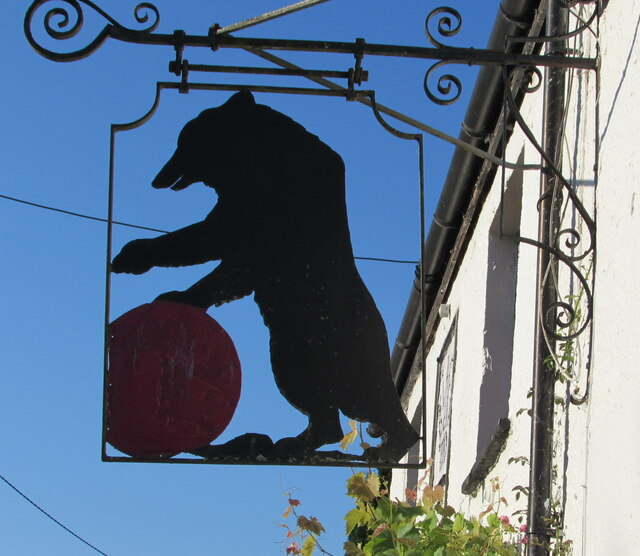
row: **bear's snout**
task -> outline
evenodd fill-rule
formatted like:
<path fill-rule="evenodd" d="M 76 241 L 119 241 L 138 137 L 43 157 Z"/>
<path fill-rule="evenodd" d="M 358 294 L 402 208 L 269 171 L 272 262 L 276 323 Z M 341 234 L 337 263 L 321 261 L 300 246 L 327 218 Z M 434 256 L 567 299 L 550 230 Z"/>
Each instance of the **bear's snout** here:
<path fill-rule="evenodd" d="M 159 189 L 170 188 L 175 191 L 179 191 L 200 180 L 188 175 L 186 171 L 187 169 L 183 158 L 177 150 L 174 154 L 159 172 L 152 182 L 153 187 Z"/>

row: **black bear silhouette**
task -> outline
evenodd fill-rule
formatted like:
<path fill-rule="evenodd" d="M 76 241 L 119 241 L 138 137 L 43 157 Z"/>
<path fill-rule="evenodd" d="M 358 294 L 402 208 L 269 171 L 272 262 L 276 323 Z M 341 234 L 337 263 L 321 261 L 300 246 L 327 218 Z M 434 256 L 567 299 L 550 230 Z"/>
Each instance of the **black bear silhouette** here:
<path fill-rule="evenodd" d="M 256 104 L 250 91 L 240 91 L 221 106 L 206 110 L 185 125 L 179 136 L 176 151 L 153 181 L 153 187 L 180 190 L 198 181 L 217 190 L 218 200 L 212 211 L 203 221 L 153 239 L 142 239 L 129 242 L 112 262 L 113 272 L 141 274 L 155 266 L 170 267 L 192 265 L 215 260 L 221 261 L 214 271 L 183 292 L 170 292 L 159 297 L 206 308 L 253 294 L 269 332 L 272 368 L 278 388 L 286 399 L 309 418 L 309 426 L 297 437 L 278 440 L 276 454 L 305 454 L 342 439 L 339 410 L 352 419 L 372 423 L 385 433 L 381 446 L 367 449 L 366 458 L 397 462 L 418 439 L 402 409 L 390 371 L 388 340 L 384 322 L 354 263 L 345 202 L 345 169 L 341 157 L 298 123 L 265 105 Z"/>

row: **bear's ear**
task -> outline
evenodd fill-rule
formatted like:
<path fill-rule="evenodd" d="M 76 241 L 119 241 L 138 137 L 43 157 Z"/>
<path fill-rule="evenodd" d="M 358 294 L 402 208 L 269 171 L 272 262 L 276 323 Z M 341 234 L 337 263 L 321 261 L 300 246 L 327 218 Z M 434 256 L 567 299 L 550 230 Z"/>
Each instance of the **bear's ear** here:
<path fill-rule="evenodd" d="M 251 92 L 247 89 L 242 89 L 229 98 L 223 106 L 227 107 L 240 106 L 250 106 L 255 105 L 255 100 Z"/>

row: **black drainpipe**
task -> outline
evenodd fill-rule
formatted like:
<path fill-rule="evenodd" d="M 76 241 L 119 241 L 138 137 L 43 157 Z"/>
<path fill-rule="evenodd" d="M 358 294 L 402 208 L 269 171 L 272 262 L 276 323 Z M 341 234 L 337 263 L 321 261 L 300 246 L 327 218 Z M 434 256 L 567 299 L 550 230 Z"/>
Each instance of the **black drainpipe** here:
<path fill-rule="evenodd" d="M 528 523 L 530 542 L 529 555 L 549 555 L 551 516 L 553 449 L 553 429 L 555 386 L 555 371 L 551 357 L 555 350 L 555 343 L 544 330 L 555 331 L 557 294 L 552 276 L 557 263 L 546 250 L 540 249 L 538 253 L 535 353 L 533 379 L 530 466 L 530 488 L 528 504 Z M 560 168 L 565 98 L 565 70 L 561 68 L 548 68 L 546 72 L 543 142 L 545 151 L 556 167 Z M 560 217 L 560 199 L 555 191 L 557 178 L 545 164 L 541 182 L 542 200 L 539 205 L 539 224 L 538 241 L 545 245 L 555 245 Z M 546 36 L 555 37 L 567 31 L 567 10 L 554 1 L 549 1 L 546 10 Z M 548 54 L 565 54 L 566 44 L 563 40 L 548 43 Z"/>
<path fill-rule="evenodd" d="M 483 163 L 482 159 L 457 146 L 454 152 L 450 166 L 425 244 L 424 268 L 425 280 L 425 315 L 429 314 L 433 306 L 450 253 L 455 241 L 478 174 Z M 463 141 L 480 148 L 486 148 L 490 136 L 495 130 L 502 107 L 503 95 L 502 71 L 500 67 L 484 66 L 480 70 L 459 137 Z M 393 377 L 399 392 L 403 390 L 417 352 L 421 337 L 420 330 L 421 308 L 419 270 L 414 283 L 392 353 L 391 366 Z M 487 47 L 494 50 L 504 50 L 506 36 L 526 36 L 536 11 L 542 0 L 502 0 Z M 510 52 L 522 51 L 522 43 L 511 43 Z"/>

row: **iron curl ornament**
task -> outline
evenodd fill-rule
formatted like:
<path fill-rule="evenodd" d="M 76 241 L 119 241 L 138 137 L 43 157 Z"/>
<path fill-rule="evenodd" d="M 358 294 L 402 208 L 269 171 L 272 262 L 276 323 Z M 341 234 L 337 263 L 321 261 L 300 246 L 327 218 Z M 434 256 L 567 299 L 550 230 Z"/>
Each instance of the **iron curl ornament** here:
<path fill-rule="evenodd" d="M 593 317 L 593 292 L 587 276 L 578 264 L 595 256 L 596 242 L 596 222 L 584 205 L 575 190 L 537 139 L 520 112 L 510 86 L 510 74 L 515 68 L 506 68 L 502 69 L 505 86 L 505 102 L 510 114 L 544 162 L 546 172 L 553 176 L 555 185 L 552 189 L 545 191 L 537 203 L 539 211 L 543 202 L 550 197 L 554 203 L 561 203 L 564 195 L 575 213 L 576 222 L 571 227 L 559 229 L 553 232 L 551 240 L 548 244 L 532 239 L 518 236 L 513 239 L 545 251 L 566 268 L 580 286 L 585 299 L 585 310 L 578 310 L 573 304 L 558 299 L 545 308 L 546 318 L 541 319 L 541 323 L 548 338 L 558 341 L 568 341 L 576 339 L 584 333 L 590 325 Z M 525 78 L 523 91 L 532 92 L 538 88 L 541 75 L 539 68 L 527 67 L 523 69 Z M 543 281 L 543 286 L 551 280 L 556 278 L 552 272 L 546 272 Z M 586 230 L 589 237 L 585 240 L 578 228 L 579 221 Z"/>
<path fill-rule="evenodd" d="M 90 0 L 35 0 L 26 12 L 24 23 L 24 32 L 29 43 L 41 56 L 54 61 L 74 61 L 87 57 L 98 49 L 108 37 L 115 37 L 126 40 L 141 34 L 151 34 L 157 27 L 160 20 L 159 9 L 149 2 L 142 2 L 134 7 L 133 15 L 137 23 L 141 25 L 142 29 L 131 29 L 121 24 Z M 84 25 L 85 19 L 83 11 L 84 6 L 88 8 L 108 22 L 97 36 L 84 47 L 74 51 L 66 52 L 57 52 L 49 49 L 39 43 L 34 36 L 33 31 L 36 13 L 44 11 L 43 26 L 47 35 L 55 40 L 68 40 L 78 35 Z"/>
<path fill-rule="evenodd" d="M 439 40 L 439 37 L 450 38 L 458 34 L 462 27 L 462 17 L 458 11 L 450 7 L 437 7 L 429 13 L 425 21 L 425 33 L 430 43 L 437 48 L 448 48 L 448 46 Z M 460 79 L 453 75 L 448 73 L 438 77 L 435 85 L 436 93 L 431 86 L 431 77 L 434 72 L 448 62 L 444 60 L 433 64 L 426 73 L 423 84 L 425 93 L 430 100 L 436 104 L 447 105 L 455 103 L 459 98 L 462 92 L 462 85 Z M 431 30 L 432 26 L 436 28 L 439 36 L 437 39 Z"/>
<path fill-rule="evenodd" d="M 523 78 L 520 84 L 520 90 L 526 94 L 536 92 L 541 86 L 544 80 L 541 70 L 534 66 L 527 66 L 523 68 Z"/>
<path fill-rule="evenodd" d="M 436 17 L 439 16 L 437 23 L 437 31 L 442 37 L 449 38 L 458 34 L 462 26 L 462 17 L 458 11 L 450 7 L 438 7 L 430 12 L 425 21 L 425 33 L 431 44 L 436 47 L 446 48 L 448 46 L 435 38 L 430 29 L 431 26 Z"/>
<path fill-rule="evenodd" d="M 460 79 L 449 73 L 442 75 L 437 79 L 436 88 L 437 93 L 433 92 L 430 83 L 433 72 L 443 66 L 450 62 L 445 61 L 434 63 L 426 73 L 423 84 L 425 93 L 430 100 L 436 104 L 441 105 L 449 105 L 454 103 L 460 98 L 462 91 L 462 85 Z"/>

